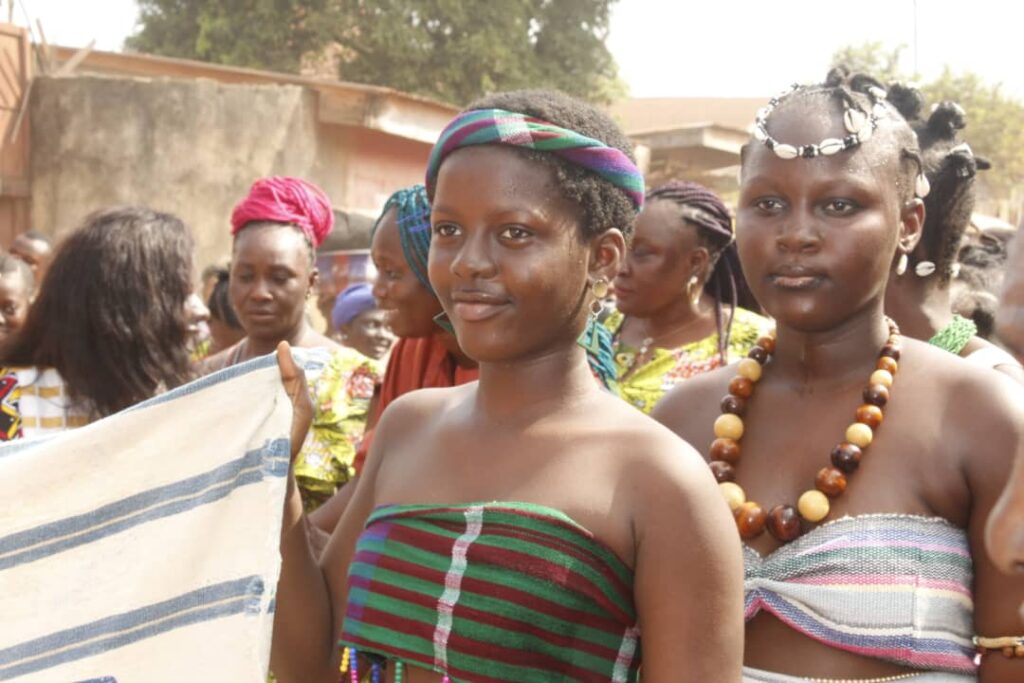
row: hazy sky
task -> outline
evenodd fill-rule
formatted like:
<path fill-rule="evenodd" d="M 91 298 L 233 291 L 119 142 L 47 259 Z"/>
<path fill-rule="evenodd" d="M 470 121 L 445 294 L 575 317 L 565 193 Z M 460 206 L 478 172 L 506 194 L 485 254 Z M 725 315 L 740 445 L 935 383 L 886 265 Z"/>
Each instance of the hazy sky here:
<path fill-rule="evenodd" d="M 771 94 L 796 81 L 821 81 L 832 53 L 844 44 L 880 41 L 890 46 L 906 45 L 903 66 L 909 71 L 914 69 L 915 3 L 917 19 L 916 55 L 923 79 L 936 76 L 947 63 L 955 71 L 975 71 L 992 83 L 1002 83 L 1007 91 L 1024 100 L 1024 73 L 1012 47 L 1020 37 L 1020 22 L 1011 2 L 992 0 L 861 0 L 846 2 L 829 0 L 620 0 L 613 13 L 610 46 L 633 96 L 759 96 Z M 49 42 L 78 47 L 96 38 L 98 49 L 119 50 L 125 36 L 132 32 L 137 14 L 134 0 L 21 0 L 33 17 L 41 19 Z M 15 22 L 26 23 L 19 6 Z M 5 17 L 9 0 L 0 0 Z"/>

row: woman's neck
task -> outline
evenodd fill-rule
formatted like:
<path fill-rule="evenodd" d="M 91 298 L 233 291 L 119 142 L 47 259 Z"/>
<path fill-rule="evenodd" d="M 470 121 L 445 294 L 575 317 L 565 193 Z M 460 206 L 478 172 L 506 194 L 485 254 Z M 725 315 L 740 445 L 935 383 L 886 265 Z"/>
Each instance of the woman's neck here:
<path fill-rule="evenodd" d="M 889 330 L 879 301 L 832 329 L 824 332 L 805 332 L 791 329 L 780 324 L 777 329 L 776 349 L 772 360 L 773 372 L 784 376 L 797 387 L 813 383 L 843 383 L 854 377 L 862 379 L 868 365 L 873 372 L 877 356 L 889 337 Z"/>
<path fill-rule="evenodd" d="M 446 331 L 440 330 L 436 333 L 435 337 L 439 342 L 451 355 L 459 367 L 466 368 L 474 368 L 478 366 L 477 362 L 466 355 L 459 345 L 455 335 Z"/>
<path fill-rule="evenodd" d="M 703 292 L 696 304 L 685 298 L 681 298 L 646 318 L 635 318 L 639 326 L 638 331 L 646 338 L 659 342 L 663 342 L 674 339 L 678 334 L 699 322 L 706 320 L 713 316 L 714 308 L 712 298 Z"/>
<path fill-rule="evenodd" d="M 480 379 L 476 396 L 476 406 L 488 420 L 503 426 L 512 426 L 532 423 L 537 419 L 583 399 L 599 389 L 587 363 L 585 351 L 574 342 L 567 346 L 533 358 L 506 363 L 484 363 L 480 365 Z"/>
<path fill-rule="evenodd" d="M 937 277 L 920 278 L 907 274 L 890 284 L 886 294 L 885 307 L 886 312 L 900 326 L 902 333 L 909 337 L 925 341 L 930 339 L 940 330 L 951 322 L 953 317 L 951 306 L 949 289 L 938 284 Z"/>
<path fill-rule="evenodd" d="M 301 347 L 310 330 L 304 318 L 298 326 L 281 338 L 269 339 L 261 339 L 248 336 L 242 342 L 244 360 L 274 352 L 281 341 L 287 341 L 292 347 Z"/>

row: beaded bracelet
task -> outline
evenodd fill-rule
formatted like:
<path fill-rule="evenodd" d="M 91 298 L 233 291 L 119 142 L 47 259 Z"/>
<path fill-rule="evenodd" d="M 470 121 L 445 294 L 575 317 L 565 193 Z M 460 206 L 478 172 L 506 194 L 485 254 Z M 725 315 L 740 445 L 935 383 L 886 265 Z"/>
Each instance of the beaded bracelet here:
<path fill-rule="evenodd" d="M 1001 652 L 1006 658 L 1024 658 L 1024 636 L 1016 636 L 988 638 L 975 635 L 972 639 L 979 655 L 989 654 L 993 652 Z"/>

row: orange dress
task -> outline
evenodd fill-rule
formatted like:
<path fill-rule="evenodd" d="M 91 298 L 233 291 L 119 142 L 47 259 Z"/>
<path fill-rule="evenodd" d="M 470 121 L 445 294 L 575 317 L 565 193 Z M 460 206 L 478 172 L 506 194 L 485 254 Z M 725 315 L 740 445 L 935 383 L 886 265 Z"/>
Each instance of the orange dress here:
<path fill-rule="evenodd" d="M 375 413 L 369 422 L 374 423 L 388 405 L 403 394 L 419 389 L 451 387 L 475 381 L 479 378 L 479 370 L 475 367 L 469 368 L 459 366 L 455 358 L 445 347 L 437 335 L 425 338 L 402 338 L 393 347 L 385 373 Z M 354 466 L 357 473 L 361 472 L 373 438 L 373 429 L 367 429 L 356 455 Z"/>

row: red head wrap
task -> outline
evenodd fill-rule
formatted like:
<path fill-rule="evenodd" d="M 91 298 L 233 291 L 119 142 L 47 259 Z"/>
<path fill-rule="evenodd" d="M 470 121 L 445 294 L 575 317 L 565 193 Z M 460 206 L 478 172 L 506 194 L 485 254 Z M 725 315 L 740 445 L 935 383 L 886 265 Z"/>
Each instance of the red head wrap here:
<path fill-rule="evenodd" d="M 264 221 L 290 224 L 299 228 L 315 247 L 319 247 L 334 225 L 334 215 L 329 199 L 319 187 L 302 179 L 282 176 L 274 176 L 257 180 L 252 186 L 248 195 L 235 207 L 231 217 L 231 234 L 235 237 L 249 222 Z"/>

